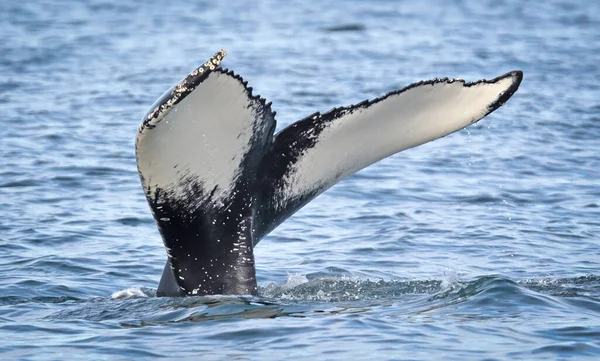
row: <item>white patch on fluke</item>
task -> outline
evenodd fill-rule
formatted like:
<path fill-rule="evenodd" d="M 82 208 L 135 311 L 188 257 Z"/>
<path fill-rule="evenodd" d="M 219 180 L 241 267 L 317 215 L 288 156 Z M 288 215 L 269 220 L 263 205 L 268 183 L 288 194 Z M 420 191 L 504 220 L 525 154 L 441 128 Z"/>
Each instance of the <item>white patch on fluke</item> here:
<path fill-rule="evenodd" d="M 403 150 L 423 144 L 461 129 L 479 120 L 489 113 L 491 105 L 499 99 L 516 82 L 521 81 L 516 73 L 494 82 L 480 82 L 466 85 L 463 80 L 446 80 L 432 83 L 428 82 L 413 86 L 406 90 L 364 107 L 360 106 L 350 109 L 327 125 L 319 135 L 313 147 L 305 150 L 284 177 L 284 185 L 278 192 L 278 198 L 283 202 L 277 207 L 285 207 L 285 201 L 318 189 L 323 191 L 342 179 L 375 162 Z"/>
<path fill-rule="evenodd" d="M 167 191 L 173 191 L 179 197 L 186 198 L 188 190 L 181 186 L 181 180 L 188 177 L 201 182 L 205 191 L 210 192 L 216 188 L 212 199 L 217 202 L 229 194 L 239 175 L 241 163 L 250 146 L 257 117 L 249 95 L 242 81 L 227 74 L 215 71 L 210 73 L 202 83 L 182 100 L 171 108 L 153 127 L 138 134 L 137 145 L 137 158 L 139 170 L 143 176 L 145 189 L 152 195 L 157 187 Z"/>

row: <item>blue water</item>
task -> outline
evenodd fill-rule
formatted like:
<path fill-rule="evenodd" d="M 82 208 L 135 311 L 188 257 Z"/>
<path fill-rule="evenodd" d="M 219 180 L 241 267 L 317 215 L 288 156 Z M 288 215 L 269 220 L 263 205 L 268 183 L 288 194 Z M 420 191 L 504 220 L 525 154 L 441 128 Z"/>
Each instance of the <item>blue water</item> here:
<path fill-rule="evenodd" d="M 599 359 L 600 345 L 600 1 L 560 1 L 526 2 L 518 0 L 452 1 L 276 1 L 178 2 L 152 0 L 143 2 L 40 0 L 3 2 L 0 23 L 0 358 L 4 360 L 125 359 L 170 357 L 213 360 L 446 360 Z M 276 229 L 255 250 L 260 297 L 157 298 L 154 293 L 167 256 L 143 195 L 135 166 L 134 139 L 141 118 L 157 97 L 221 47 L 230 53 L 223 64 L 245 77 L 259 94 L 274 102 L 279 128 L 315 111 L 358 102 L 423 79 L 448 76 L 477 81 L 520 68 L 526 74 L 520 89 L 506 105 L 474 126 L 437 141 L 390 157 L 335 186 Z"/>

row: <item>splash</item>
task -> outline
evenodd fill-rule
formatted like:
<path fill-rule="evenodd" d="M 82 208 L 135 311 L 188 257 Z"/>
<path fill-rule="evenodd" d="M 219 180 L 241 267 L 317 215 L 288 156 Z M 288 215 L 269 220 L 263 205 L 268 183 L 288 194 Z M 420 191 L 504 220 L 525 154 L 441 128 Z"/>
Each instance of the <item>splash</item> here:
<path fill-rule="evenodd" d="M 147 298 L 156 296 L 156 290 L 150 288 L 138 286 L 134 286 L 120 291 L 115 292 L 110 296 L 114 300 L 118 300 L 134 298 Z"/>

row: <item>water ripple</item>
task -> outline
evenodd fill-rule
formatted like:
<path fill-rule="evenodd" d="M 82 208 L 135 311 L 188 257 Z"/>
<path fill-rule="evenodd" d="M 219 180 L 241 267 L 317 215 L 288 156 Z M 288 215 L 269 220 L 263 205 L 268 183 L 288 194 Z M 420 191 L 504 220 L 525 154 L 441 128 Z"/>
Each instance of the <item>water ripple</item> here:
<path fill-rule="evenodd" d="M 597 240 L 600 233 L 600 142 L 599 6 L 597 2 L 462 1 L 392 2 L 388 1 L 314 2 L 169 2 L 154 0 L 136 5 L 109 0 L 85 2 L 35 1 L 5 3 L 1 12 L 0 111 L 3 126 L 0 138 L 0 323 L 2 359 L 135 358 L 201 356 L 205 359 L 382 359 L 598 359 L 599 351 L 600 283 Z M 241 75 L 277 109 L 278 130 L 305 115 L 374 97 L 422 79 L 447 76 L 474 80 L 521 68 L 526 73 L 522 86 L 508 104 L 477 124 L 445 138 L 387 158 L 333 187 L 265 238 L 255 250 L 260 291 L 259 297 L 156 298 L 154 292 L 167 256 L 139 184 L 134 155 L 134 139 L 140 117 L 163 91 L 220 47 L 230 52 L 226 65 Z"/>

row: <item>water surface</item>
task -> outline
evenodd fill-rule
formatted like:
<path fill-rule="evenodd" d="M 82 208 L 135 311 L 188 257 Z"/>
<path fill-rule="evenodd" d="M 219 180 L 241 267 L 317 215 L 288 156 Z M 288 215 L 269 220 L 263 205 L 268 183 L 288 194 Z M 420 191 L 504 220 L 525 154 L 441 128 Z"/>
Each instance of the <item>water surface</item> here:
<path fill-rule="evenodd" d="M 5 3 L 0 14 L 0 262 L 0 348 L 1 359 L 119 359 L 144 358 L 300 360 L 597 359 L 600 355 L 600 77 L 600 3 L 551 0 L 541 3 L 514 1 L 289 1 L 174 2 L 154 0 L 134 5 L 111 0 L 95 1 L 37 0 Z M 255 250 L 260 296 L 251 297 L 156 298 L 155 293 L 166 255 L 143 195 L 135 166 L 134 137 L 142 116 L 158 96 L 220 48 L 228 50 L 224 65 L 246 78 L 257 93 L 274 102 L 279 129 L 311 113 L 372 98 L 422 79 L 448 76 L 477 81 L 520 68 L 526 75 L 520 89 L 507 105 L 474 126 L 437 141 L 390 157 L 335 186 L 268 235 Z"/>

